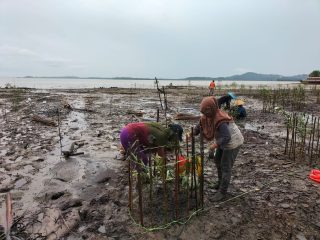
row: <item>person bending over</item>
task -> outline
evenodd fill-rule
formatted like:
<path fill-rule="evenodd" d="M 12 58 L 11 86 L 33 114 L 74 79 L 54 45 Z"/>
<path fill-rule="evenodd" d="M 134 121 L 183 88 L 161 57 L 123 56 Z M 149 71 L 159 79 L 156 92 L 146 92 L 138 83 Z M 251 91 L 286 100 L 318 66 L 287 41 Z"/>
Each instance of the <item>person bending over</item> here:
<path fill-rule="evenodd" d="M 178 146 L 178 142 L 182 140 L 183 129 L 180 125 L 176 124 L 170 124 L 167 128 L 163 127 L 160 123 L 154 122 L 137 122 L 135 123 L 131 123 L 125 126 L 121 131 L 120 136 L 120 140 L 123 147 L 126 153 L 132 152 L 147 166 L 148 162 L 147 152 L 156 152 L 162 159 L 166 159 L 165 150 L 174 148 Z"/>
<path fill-rule="evenodd" d="M 218 180 L 214 187 L 218 192 L 213 197 L 212 201 L 220 201 L 225 198 L 229 185 L 231 177 L 231 171 L 240 148 L 244 141 L 244 139 L 239 129 L 230 116 L 223 111 L 219 109 L 218 102 L 215 97 L 205 97 L 202 101 L 200 107 L 200 111 L 202 114 L 199 124 L 195 128 L 195 134 L 200 134 L 200 128 L 202 128 L 203 134 L 206 140 L 210 141 L 215 140 L 215 142 L 210 144 L 209 158 L 213 157 L 216 167 L 218 175 Z"/>

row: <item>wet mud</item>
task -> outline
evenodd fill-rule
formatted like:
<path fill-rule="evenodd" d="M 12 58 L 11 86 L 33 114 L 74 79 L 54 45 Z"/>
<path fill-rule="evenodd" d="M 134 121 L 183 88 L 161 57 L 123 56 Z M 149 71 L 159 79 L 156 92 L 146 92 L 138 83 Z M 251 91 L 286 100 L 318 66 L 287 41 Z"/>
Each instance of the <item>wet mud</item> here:
<path fill-rule="evenodd" d="M 119 135 L 121 128 L 128 123 L 138 121 L 155 121 L 157 117 L 157 108 L 160 108 L 160 121 L 165 124 L 166 120 L 156 91 L 143 89 L 112 89 L 54 90 L 23 90 L 1 89 L 0 106 L 0 202 L 4 203 L 6 193 L 11 192 L 13 201 L 14 223 L 11 234 L 21 239 L 250 239 L 320 239 L 320 185 L 308 179 L 310 168 L 302 158 L 293 163 L 284 153 L 285 138 L 286 130 L 283 117 L 278 113 L 262 113 L 262 101 L 249 95 L 244 95 L 248 115 L 247 120 L 237 122 L 246 140 L 240 151 L 235 164 L 227 201 L 220 204 L 211 201 L 215 191 L 212 186 L 217 177 L 213 162 L 208 160 L 206 150 L 205 169 L 204 211 L 194 216 L 185 224 L 174 224 L 165 229 L 157 231 L 149 231 L 136 225 L 128 213 L 128 180 L 127 163 L 120 152 Z M 185 129 L 189 129 L 197 122 L 193 120 L 173 120 L 177 113 L 199 114 L 199 103 L 208 90 L 200 88 L 179 88 L 167 90 L 168 104 L 167 120 L 181 124 Z M 49 126 L 31 119 L 34 114 L 56 122 L 58 126 Z M 76 147 L 75 153 L 84 153 L 66 158 L 60 153 L 69 149 L 73 142 Z M 319 114 L 319 108 L 313 105 L 312 114 Z"/>

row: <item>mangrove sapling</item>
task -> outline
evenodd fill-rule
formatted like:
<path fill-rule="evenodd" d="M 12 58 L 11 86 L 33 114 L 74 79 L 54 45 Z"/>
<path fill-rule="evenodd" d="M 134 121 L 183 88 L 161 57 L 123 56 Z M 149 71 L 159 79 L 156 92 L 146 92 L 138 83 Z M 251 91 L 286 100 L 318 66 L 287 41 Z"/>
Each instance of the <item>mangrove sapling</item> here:
<path fill-rule="evenodd" d="M 314 140 L 315 134 L 316 124 L 317 118 L 315 117 L 314 119 L 312 131 L 312 141 L 311 146 L 310 161 L 310 165 L 312 165 L 313 150 Z"/>

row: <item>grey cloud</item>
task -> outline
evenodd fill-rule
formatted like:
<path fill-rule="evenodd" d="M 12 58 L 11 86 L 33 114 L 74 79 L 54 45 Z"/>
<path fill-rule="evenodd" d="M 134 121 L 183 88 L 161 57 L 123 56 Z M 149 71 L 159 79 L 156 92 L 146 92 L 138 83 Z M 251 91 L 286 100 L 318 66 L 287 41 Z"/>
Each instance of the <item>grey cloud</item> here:
<path fill-rule="evenodd" d="M 316 0 L 303 1 L 299 0 L 226 0 L 222 1 L 202 0 L 88 0 L 26 0 L 22 1 L 0 0 L 0 60 L 5 56 L 7 61 L 2 61 L 2 68 L 10 69 L 12 75 L 42 74 L 92 76 L 112 76 L 161 77 L 214 76 L 222 76 L 240 73 L 247 70 L 264 73 L 275 73 L 291 75 L 301 73 L 306 73 L 317 67 L 320 51 L 318 40 L 320 36 L 319 30 L 320 16 L 320 1 Z M 0 70 L 0 76 L 5 73 Z"/>
<path fill-rule="evenodd" d="M 0 46 L 0 56 L 4 57 L 7 56 L 18 56 L 35 57 L 39 57 L 39 55 L 33 51 L 28 49 L 17 47 L 5 45 L 1 45 L 3 46 Z"/>

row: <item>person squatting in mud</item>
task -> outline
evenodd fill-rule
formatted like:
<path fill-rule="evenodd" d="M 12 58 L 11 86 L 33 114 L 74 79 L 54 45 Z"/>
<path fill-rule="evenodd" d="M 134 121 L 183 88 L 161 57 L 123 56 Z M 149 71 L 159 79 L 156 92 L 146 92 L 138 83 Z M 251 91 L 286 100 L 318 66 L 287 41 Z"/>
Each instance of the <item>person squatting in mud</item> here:
<path fill-rule="evenodd" d="M 215 97 L 205 97 L 202 101 L 200 107 L 200 111 L 203 115 L 201 116 L 199 124 L 195 128 L 195 133 L 196 135 L 200 133 L 200 128 L 202 128 L 203 134 L 206 140 L 211 141 L 215 139 L 215 143 L 210 145 L 209 156 L 210 159 L 214 159 L 218 174 L 218 180 L 214 186 L 214 188 L 219 191 L 213 196 L 212 201 L 220 201 L 225 199 L 231 177 L 231 171 L 240 148 L 244 141 L 244 139 L 239 129 L 230 116 L 219 108 L 218 102 Z"/>
<path fill-rule="evenodd" d="M 183 128 L 177 124 L 170 124 L 167 128 L 163 127 L 160 123 L 152 122 L 137 122 L 135 123 L 130 123 L 124 127 L 121 131 L 120 136 L 120 140 L 123 147 L 126 153 L 134 153 L 146 166 L 148 163 L 148 158 L 147 153 L 151 151 L 157 153 L 164 161 L 166 158 L 166 150 L 171 149 L 178 145 L 178 141 L 182 141 Z"/>

